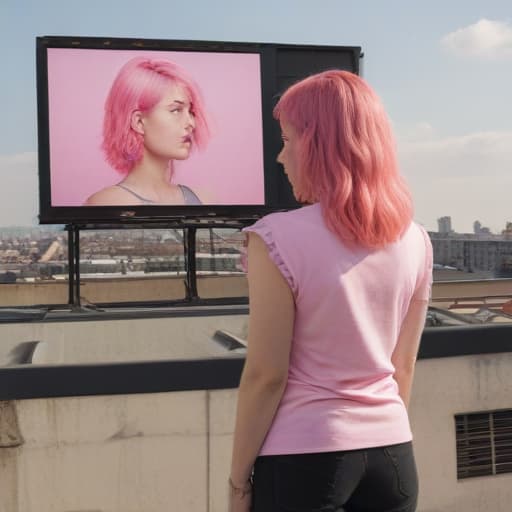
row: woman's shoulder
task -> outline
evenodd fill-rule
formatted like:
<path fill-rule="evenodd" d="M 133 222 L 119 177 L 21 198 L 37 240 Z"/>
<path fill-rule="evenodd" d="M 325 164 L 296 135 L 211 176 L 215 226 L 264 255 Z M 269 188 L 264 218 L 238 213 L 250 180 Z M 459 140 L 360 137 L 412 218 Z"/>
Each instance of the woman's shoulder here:
<path fill-rule="evenodd" d="M 321 219 L 321 213 L 320 206 L 317 202 L 317 204 L 310 205 L 290 210 L 271 213 L 262 218 L 261 221 L 276 225 L 282 224 L 287 225 L 299 224 L 316 220 Z"/>
<path fill-rule="evenodd" d="M 405 231 L 404 235 L 407 237 L 413 238 L 417 241 L 422 241 L 427 246 L 431 244 L 430 237 L 426 228 L 422 225 L 412 220 L 408 227 Z"/>
<path fill-rule="evenodd" d="M 100 190 L 88 197 L 84 204 L 86 206 L 111 206 L 133 204 L 137 202 L 134 197 L 125 190 L 116 185 L 113 185 Z"/>
<path fill-rule="evenodd" d="M 278 238 L 284 243 L 286 239 L 293 242 L 297 236 L 302 237 L 307 236 L 311 227 L 315 232 L 319 228 L 321 223 L 323 222 L 318 205 L 312 205 L 286 211 L 269 213 L 249 227 L 244 229 L 244 231 L 254 232 L 260 235 L 264 239 L 268 241 Z"/>

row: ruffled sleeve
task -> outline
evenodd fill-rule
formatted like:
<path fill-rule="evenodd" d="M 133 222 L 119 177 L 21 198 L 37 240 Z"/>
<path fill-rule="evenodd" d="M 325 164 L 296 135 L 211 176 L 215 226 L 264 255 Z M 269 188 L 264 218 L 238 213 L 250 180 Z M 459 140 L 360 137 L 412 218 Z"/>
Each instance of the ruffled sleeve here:
<path fill-rule="evenodd" d="M 270 259 L 271 259 L 286 280 L 291 289 L 294 294 L 296 293 L 296 284 L 292 274 L 286 262 L 286 258 L 283 253 L 283 249 L 280 245 L 275 233 L 268 219 L 264 218 L 258 221 L 254 224 L 242 230 L 244 232 L 252 232 L 258 235 L 264 242 L 267 248 Z M 247 273 L 247 241 L 246 241 L 244 254 L 242 256 L 242 264 L 243 268 Z"/>

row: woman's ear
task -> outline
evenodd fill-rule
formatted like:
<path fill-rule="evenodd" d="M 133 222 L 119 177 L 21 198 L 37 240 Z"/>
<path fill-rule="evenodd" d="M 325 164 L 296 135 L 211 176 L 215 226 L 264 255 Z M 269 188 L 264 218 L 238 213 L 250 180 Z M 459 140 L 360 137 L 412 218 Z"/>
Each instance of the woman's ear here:
<path fill-rule="evenodd" d="M 144 120 L 142 112 L 140 110 L 136 110 L 132 112 L 131 117 L 131 128 L 137 133 L 144 135 Z"/>

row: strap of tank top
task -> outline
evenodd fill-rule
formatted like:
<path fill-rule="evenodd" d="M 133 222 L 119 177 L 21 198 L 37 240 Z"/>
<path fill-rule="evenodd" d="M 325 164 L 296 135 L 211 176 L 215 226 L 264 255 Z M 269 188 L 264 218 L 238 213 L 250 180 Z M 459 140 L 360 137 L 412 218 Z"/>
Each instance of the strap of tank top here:
<path fill-rule="evenodd" d="M 198 196 L 188 187 L 184 185 L 178 185 L 182 193 L 185 205 L 201 205 L 202 203 Z M 140 195 L 121 183 L 115 185 L 128 192 L 141 201 L 145 204 L 155 204 L 155 202 Z"/>
<path fill-rule="evenodd" d="M 153 204 L 156 202 L 151 200 L 150 200 L 138 194 L 126 186 L 121 183 L 116 184 L 116 186 L 130 193 L 145 204 Z"/>
<path fill-rule="evenodd" d="M 202 203 L 198 196 L 188 187 L 184 185 L 178 185 L 183 195 L 184 201 L 186 205 L 201 205 Z"/>

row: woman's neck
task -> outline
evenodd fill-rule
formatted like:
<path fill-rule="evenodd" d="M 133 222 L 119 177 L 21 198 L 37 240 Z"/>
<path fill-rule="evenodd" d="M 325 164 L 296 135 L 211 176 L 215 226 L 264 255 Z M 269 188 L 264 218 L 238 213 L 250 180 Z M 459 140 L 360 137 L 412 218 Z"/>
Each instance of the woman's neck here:
<path fill-rule="evenodd" d="M 122 182 L 135 186 L 141 190 L 151 193 L 157 193 L 164 186 L 168 186 L 172 162 L 152 158 L 148 155 L 144 155 L 143 159 L 136 164 L 130 173 Z"/>

